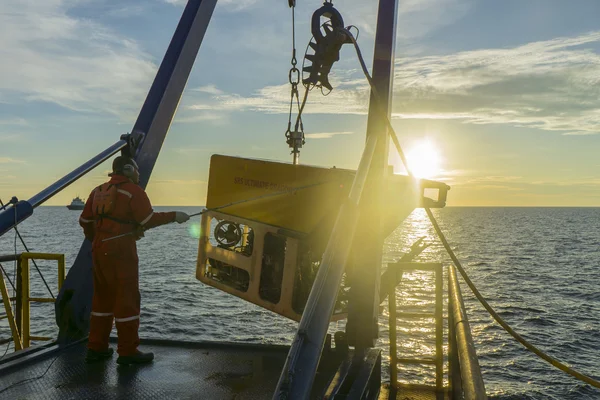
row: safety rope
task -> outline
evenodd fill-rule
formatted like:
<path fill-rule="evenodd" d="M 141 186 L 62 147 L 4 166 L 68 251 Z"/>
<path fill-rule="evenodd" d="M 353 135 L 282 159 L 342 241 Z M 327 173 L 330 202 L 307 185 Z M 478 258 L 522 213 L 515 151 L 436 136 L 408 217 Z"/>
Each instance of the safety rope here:
<path fill-rule="evenodd" d="M 479 301 L 493 318 L 512 336 L 522 345 L 535 354 L 555 367 L 579 380 L 600 389 L 600 381 L 596 380 L 573 369 L 542 351 L 522 337 L 508 325 L 488 303 L 470 279 L 460 262 L 449 245 L 434 216 L 429 208 L 424 208 L 437 234 L 456 267 L 467 284 Z M 348 35 L 353 43 L 364 74 L 371 88 L 379 112 L 384 117 L 387 124 L 389 134 L 409 175 L 413 177 L 395 131 L 388 116 L 386 111 L 381 107 L 381 103 L 379 95 L 366 66 L 357 42 L 350 32 L 346 29 L 344 33 Z"/>
<path fill-rule="evenodd" d="M 480 302 L 494 319 L 511 335 L 520 343 L 539 357 L 543 359 L 555 367 L 590 385 L 600 388 L 600 382 L 573 369 L 542 351 L 522 337 L 509 326 L 488 303 L 470 279 L 459 260 L 454 253 L 440 228 L 430 209 L 424 208 L 437 234 L 456 267 L 469 287 Z"/>
<path fill-rule="evenodd" d="M 14 240 L 15 257 L 17 256 L 17 246 L 16 242 L 18 237 L 24 248 L 25 248 L 26 252 L 30 252 L 30 251 L 23 238 L 17 228 L 18 218 L 16 204 L 13 204 L 14 212 L 15 215 L 14 220 L 15 239 Z M 32 259 L 34 266 L 47 289 L 52 298 L 56 300 L 55 296 L 49 286 L 42 273 L 34 259 Z M 0 205 L 4 208 L 6 207 L 0 198 Z M 16 271 L 17 266 L 17 262 L 15 258 L 15 269 Z"/>
<path fill-rule="evenodd" d="M 288 189 L 288 190 L 270 193 L 247 199 L 237 201 L 225 204 L 217 207 L 211 208 L 207 208 L 197 213 L 189 215 L 190 219 L 192 217 L 199 216 L 207 212 L 221 210 L 221 209 L 262 199 L 280 195 L 306 189 L 317 186 L 323 185 L 332 182 L 321 182 L 298 187 Z M 103 242 L 110 241 L 124 237 L 129 236 L 134 234 L 136 232 L 129 232 L 107 238 L 102 240 Z"/>
<path fill-rule="evenodd" d="M 10 278 L 10 277 L 0 262 L 0 268 L 1 272 L 5 275 L 8 280 L 11 287 L 12 287 L 13 291 L 17 291 L 16 290 L 15 286 Z"/>

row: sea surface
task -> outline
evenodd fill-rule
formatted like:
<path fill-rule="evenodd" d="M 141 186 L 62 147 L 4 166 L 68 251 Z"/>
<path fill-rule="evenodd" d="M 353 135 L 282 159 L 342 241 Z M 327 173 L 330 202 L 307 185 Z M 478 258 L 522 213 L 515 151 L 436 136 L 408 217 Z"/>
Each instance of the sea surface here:
<path fill-rule="evenodd" d="M 449 241 L 476 286 L 505 320 L 524 337 L 543 350 L 581 372 L 600 380 L 600 208 L 449 208 L 433 211 Z M 195 277 L 199 223 L 197 217 L 185 225 L 171 224 L 147 232 L 145 238 L 138 242 L 142 301 L 140 336 L 144 337 L 201 341 L 205 340 L 289 344 L 297 324 L 197 281 Z M 484 380 L 491 399 L 600 399 L 600 391 L 570 377 L 539 359 L 513 340 L 488 314 L 463 283 L 462 288 Z M 65 253 L 68 269 L 73 262 L 84 237 L 78 223 L 79 212 L 60 207 L 42 207 L 18 228 L 32 252 Z M 398 260 L 416 239 L 425 237 L 430 246 L 416 261 L 450 263 L 449 258 L 438 241 L 424 211 L 417 210 L 386 240 L 384 262 Z M 434 354 L 434 325 L 432 320 L 398 321 L 398 353 L 406 357 Z M 433 309 L 433 281 L 431 273 L 407 273 L 396 293 L 399 310 L 424 311 Z M 34 304 L 32 308 L 32 334 L 56 336 L 52 304 Z M 400 370 L 399 381 L 417 383 L 434 383 L 434 372 L 430 367 L 414 367 Z M 387 307 L 385 302 L 385 307 L 380 318 L 380 344 L 384 349 L 384 370 L 389 365 Z M 9 254 L 24 248 L 12 231 L 0 238 L 0 254 Z M 56 263 L 39 260 L 38 264 L 55 295 L 57 286 Z M 46 289 L 32 265 L 32 295 L 48 296 Z M 9 337 L 10 331 L 4 319 L 0 324 L 0 338 Z M 14 263 L 2 263 L 6 271 L 13 280 Z M 343 330 L 344 322 L 331 323 L 330 331 Z M 189 213 L 200 211 L 201 207 L 178 207 Z M 158 207 L 156 211 L 168 211 L 172 208 Z M 0 346 L 0 357 L 6 350 Z"/>

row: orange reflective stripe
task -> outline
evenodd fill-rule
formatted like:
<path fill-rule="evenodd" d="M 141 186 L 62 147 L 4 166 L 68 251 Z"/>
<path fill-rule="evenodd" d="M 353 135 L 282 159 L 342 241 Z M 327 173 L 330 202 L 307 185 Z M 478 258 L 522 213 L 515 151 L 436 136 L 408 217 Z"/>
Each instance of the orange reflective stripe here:
<path fill-rule="evenodd" d="M 136 320 L 140 318 L 140 315 L 137 315 L 135 316 L 123 318 L 115 318 L 115 321 L 118 322 L 126 322 Z"/>
<path fill-rule="evenodd" d="M 130 198 L 132 198 L 133 195 L 129 192 L 121 189 L 117 189 L 117 192 L 125 195 L 129 197 Z"/>
<path fill-rule="evenodd" d="M 154 214 L 154 212 L 151 212 L 140 224 L 140 225 L 144 225 L 145 224 L 151 219 Z"/>
<path fill-rule="evenodd" d="M 92 311 L 91 314 L 93 316 L 100 316 L 104 317 L 105 316 L 111 316 L 114 314 L 112 313 L 101 313 Z"/>

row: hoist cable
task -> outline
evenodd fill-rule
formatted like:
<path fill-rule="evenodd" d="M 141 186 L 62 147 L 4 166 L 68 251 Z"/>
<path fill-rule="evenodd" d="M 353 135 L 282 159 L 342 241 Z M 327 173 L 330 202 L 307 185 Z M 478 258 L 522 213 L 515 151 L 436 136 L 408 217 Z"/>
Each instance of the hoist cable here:
<path fill-rule="evenodd" d="M 292 150 L 294 162 L 296 165 L 298 159 L 299 149 L 304 142 L 304 137 L 303 126 L 301 118 L 302 111 L 299 96 L 298 86 L 301 80 L 301 74 L 297 66 L 295 31 L 295 1 L 290 1 L 289 4 L 292 11 L 292 50 L 291 67 L 288 76 L 288 80 L 291 86 L 290 95 L 290 104 L 288 118 L 288 125 L 285 135 L 287 144 Z M 294 131 L 292 131 L 292 113 L 294 105 L 295 101 L 298 109 L 298 113 L 296 119 Z M 304 100 L 307 96 L 305 92 Z M 302 104 L 306 103 L 305 99 Z M 297 136 L 301 133 L 301 137 Z"/>
<path fill-rule="evenodd" d="M 600 389 L 600 381 L 596 380 L 573 369 L 539 349 L 521 336 L 504 321 L 485 299 L 471 280 L 451 248 L 430 209 L 424 208 L 437 234 L 456 267 L 467 284 L 476 297 L 488 312 L 514 339 L 536 355 L 555 367 L 579 380 Z M 389 134 L 405 166 L 409 175 L 413 176 L 409 168 L 405 157 L 394 129 L 386 112 L 382 109 L 379 95 L 366 66 L 358 45 L 353 36 L 346 29 L 345 33 L 349 35 L 355 47 L 359 61 L 373 93 L 373 97 L 377 103 L 380 113 L 384 117 L 389 129 Z"/>
<path fill-rule="evenodd" d="M 10 277 L 0 262 L 0 268 L 1 272 L 5 275 L 8 280 L 9 283 L 13 290 L 14 291 L 16 292 L 16 290 L 15 286 L 10 278 Z"/>
<path fill-rule="evenodd" d="M 387 110 L 383 109 L 378 91 L 370 75 L 358 44 L 352 33 L 347 29 L 343 29 L 344 33 L 350 38 L 354 46 L 362 69 L 371 89 L 373 95 L 372 97 L 375 101 L 379 113 L 385 117 L 385 121 L 387 125 L 389 135 L 392 140 L 408 174 L 412 177 L 413 175 L 409 168 L 407 160 L 399 142 L 398 138 L 387 114 Z"/>
<path fill-rule="evenodd" d="M 303 133 L 303 128 L 301 116 L 303 112 L 305 105 L 306 105 L 309 92 L 308 87 L 306 87 L 305 90 L 305 94 L 304 94 L 302 103 L 300 104 L 298 98 L 298 109 L 299 109 L 296 122 L 295 128 L 297 131 L 299 123 L 302 131 Z"/>

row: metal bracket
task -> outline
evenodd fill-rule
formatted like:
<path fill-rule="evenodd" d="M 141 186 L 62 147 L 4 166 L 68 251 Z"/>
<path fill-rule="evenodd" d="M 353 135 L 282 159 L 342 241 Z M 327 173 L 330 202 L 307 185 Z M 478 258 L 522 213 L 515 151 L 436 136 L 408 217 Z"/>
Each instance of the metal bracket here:
<path fill-rule="evenodd" d="M 145 138 L 145 133 L 138 131 L 134 130 L 133 132 L 121 135 L 120 139 L 127 142 L 127 146 L 122 149 L 121 152 L 122 155 L 131 158 L 135 158 L 139 149 L 140 149 L 142 143 Z"/>
<path fill-rule="evenodd" d="M 313 63 L 311 65 L 303 67 L 303 72 L 309 73 L 309 77 L 303 80 L 303 84 L 308 85 L 310 84 L 327 88 L 329 90 L 333 89 L 328 79 L 328 75 L 332 67 L 333 63 L 339 60 L 339 53 L 341 48 L 344 43 L 353 43 L 344 31 L 344 23 L 343 18 L 337 9 L 335 9 L 331 3 L 324 3 L 324 5 L 313 13 L 311 24 L 311 30 L 314 40 L 309 43 L 310 48 L 314 49 L 314 54 L 305 54 L 305 59 Z M 321 25 L 321 17 L 329 18 L 330 20 Z"/>
<path fill-rule="evenodd" d="M 304 137 L 304 132 L 300 131 L 289 131 L 287 135 L 287 143 L 289 147 L 294 149 L 294 152 L 301 148 L 305 142 Z"/>

